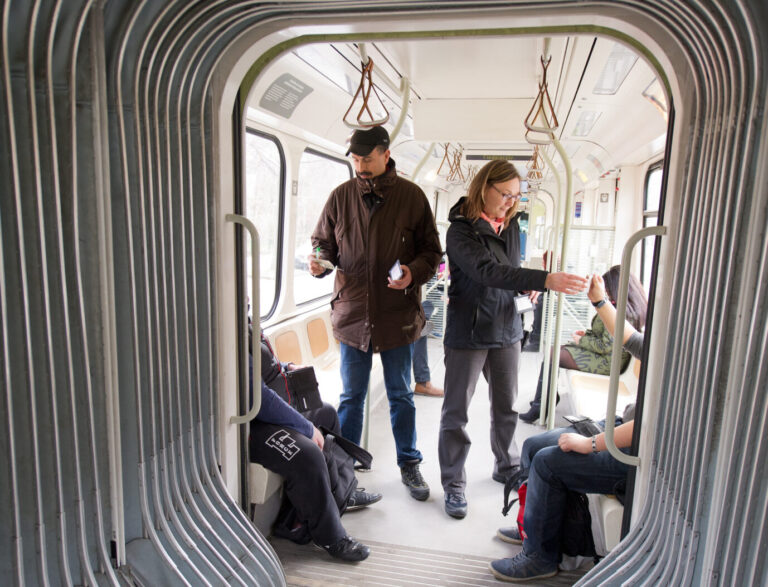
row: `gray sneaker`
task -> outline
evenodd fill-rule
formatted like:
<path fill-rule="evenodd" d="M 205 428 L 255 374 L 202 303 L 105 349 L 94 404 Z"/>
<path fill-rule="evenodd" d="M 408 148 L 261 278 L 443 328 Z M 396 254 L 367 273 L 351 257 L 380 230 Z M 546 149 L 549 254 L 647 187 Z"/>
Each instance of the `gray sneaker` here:
<path fill-rule="evenodd" d="M 512 544 L 521 545 L 523 541 L 522 541 L 519 530 L 517 526 L 508 527 L 497 529 L 497 537 L 503 541 Z"/>
<path fill-rule="evenodd" d="M 512 582 L 524 582 L 538 580 L 554 576 L 558 573 L 557 564 L 550 564 L 546 563 L 535 556 L 530 556 L 521 551 L 515 557 L 496 560 L 491 562 L 489 566 L 491 571 L 496 578 L 503 581 Z"/>
<path fill-rule="evenodd" d="M 418 463 L 405 463 L 401 468 L 401 477 L 402 481 L 409 489 L 411 497 L 417 500 L 422 501 L 426 500 L 429 496 L 429 487 L 423 478 L 420 472 Z"/>
<path fill-rule="evenodd" d="M 467 513 L 467 502 L 464 494 L 459 492 L 452 492 L 450 493 L 445 493 L 445 511 L 450 516 L 457 519 L 461 519 L 465 517 Z"/>

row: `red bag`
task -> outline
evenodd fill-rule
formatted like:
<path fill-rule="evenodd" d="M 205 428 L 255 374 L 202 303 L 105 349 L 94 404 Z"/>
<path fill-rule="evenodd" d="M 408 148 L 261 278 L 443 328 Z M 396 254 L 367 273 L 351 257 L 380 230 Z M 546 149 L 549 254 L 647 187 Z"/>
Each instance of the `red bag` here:
<path fill-rule="evenodd" d="M 527 536 L 524 531 L 523 523 L 527 489 L 527 481 L 522 482 L 517 490 L 518 498 L 513 500 L 510 503 L 509 498 L 510 494 L 514 489 L 517 480 L 514 476 L 506 481 L 504 492 L 504 507 L 502 510 L 502 514 L 506 516 L 513 505 L 519 501 L 519 509 L 517 517 L 517 524 L 521 539 L 525 540 Z"/>
<path fill-rule="evenodd" d="M 523 522 L 524 520 L 524 514 L 527 490 L 527 481 L 523 482 L 518 491 L 519 509 L 517 517 L 517 523 L 520 536 L 522 540 L 526 540 L 527 536 L 524 530 Z"/>

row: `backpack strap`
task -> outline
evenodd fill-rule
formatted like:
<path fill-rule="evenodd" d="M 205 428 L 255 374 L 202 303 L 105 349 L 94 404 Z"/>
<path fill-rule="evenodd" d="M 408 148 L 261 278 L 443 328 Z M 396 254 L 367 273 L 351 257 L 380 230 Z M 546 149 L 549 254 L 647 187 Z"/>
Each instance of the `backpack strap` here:
<path fill-rule="evenodd" d="M 367 468 L 370 468 L 372 463 L 372 455 L 367 451 L 353 442 L 339 435 L 335 434 L 321 425 L 320 429 L 323 435 L 332 435 L 335 439 L 337 445 L 344 450 L 347 454 Z"/>

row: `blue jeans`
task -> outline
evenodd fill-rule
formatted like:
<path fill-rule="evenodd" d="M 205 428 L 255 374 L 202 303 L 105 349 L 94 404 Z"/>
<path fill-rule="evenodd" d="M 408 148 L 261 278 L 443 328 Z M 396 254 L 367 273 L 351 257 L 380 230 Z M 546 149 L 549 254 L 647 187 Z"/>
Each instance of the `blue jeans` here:
<path fill-rule="evenodd" d="M 427 336 L 422 336 L 412 344 L 412 358 L 414 379 L 416 383 L 426 383 L 432 380 L 428 361 L 427 340 Z M 426 300 L 421 303 L 425 313 L 426 320 L 429 320 L 434 310 L 434 306 L 431 301 Z"/>
<path fill-rule="evenodd" d="M 431 373 L 429 367 L 427 349 L 427 336 L 422 336 L 412 344 L 413 360 L 412 358 L 414 380 L 418 383 L 425 383 L 431 381 Z"/>
<path fill-rule="evenodd" d="M 409 462 L 420 462 L 423 456 L 416 447 L 415 408 L 412 391 L 410 387 L 410 376 L 412 356 L 410 343 L 380 353 L 384 374 L 385 386 L 389 402 L 391 425 L 396 447 L 398 466 Z M 370 346 L 367 351 L 362 351 L 340 342 L 340 366 L 343 388 L 338 411 L 343 437 L 360 444 L 364 415 L 364 404 L 370 378 L 373 352 Z"/>
<path fill-rule="evenodd" d="M 529 468 L 528 485 L 524 516 L 524 528 L 526 535 L 522 550 L 527 554 L 534 554 L 545 562 L 556 565 L 560 560 L 560 533 L 566 506 L 566 490 L 584 493 L 610 494 L 614 492 L 616 484 L 626 478 L 629 467 L 613 458 L 608 451 L 586 454 L 564 452 L 556 445 L 560 433 L 574 431 L 570 429 L 557 429 L 528 439 L 524 445 L 521 461 L 524 467 L 527 459 Z M 554 438 L 554 445 L 545 445 Z"/>

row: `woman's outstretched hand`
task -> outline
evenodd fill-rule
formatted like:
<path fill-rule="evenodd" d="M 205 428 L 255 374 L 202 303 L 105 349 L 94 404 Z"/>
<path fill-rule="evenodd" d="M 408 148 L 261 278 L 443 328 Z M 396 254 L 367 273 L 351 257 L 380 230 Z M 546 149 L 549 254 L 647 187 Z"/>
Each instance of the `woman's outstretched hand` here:
<path fill-rule="evenodd" d="M 588 283 L 587 279 L 578 275 L 561 272 L 551 273 L 546 277 L 545 283 L 545 287 L 549 290 L 560 292 L 571 295 L 579 293 L 583 291 L 587 288 Z"/>
<path fill-rule="evenodd" d="M 592 276 L 589 284 L 588 297 L 591 301 L 596 303 L 605 298 L 606 294 L 603 277 L 595 273 Z"/>

